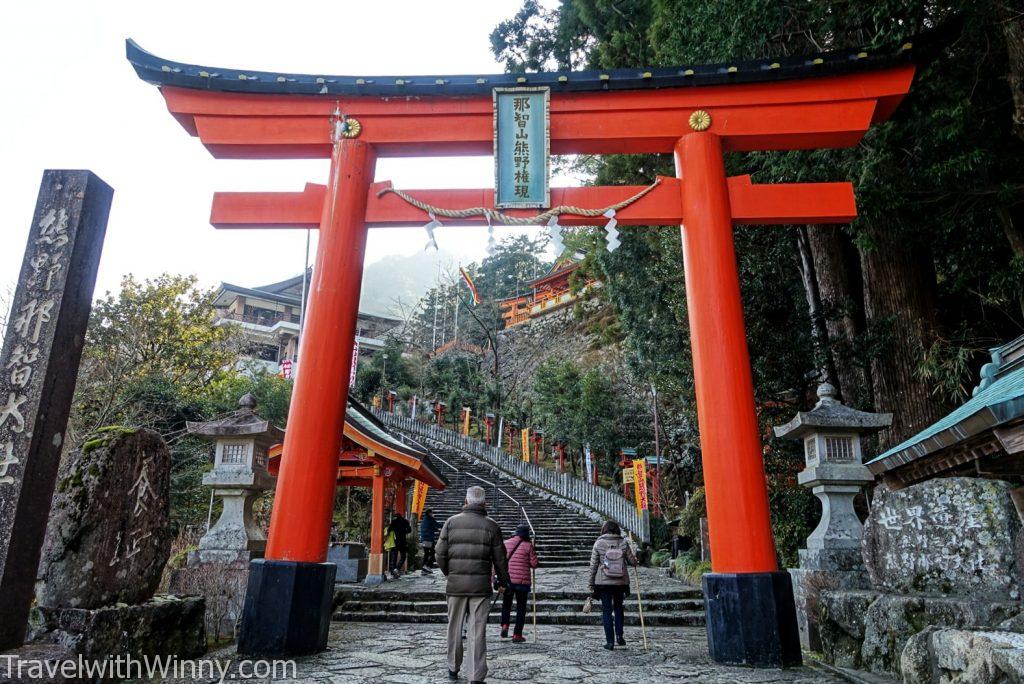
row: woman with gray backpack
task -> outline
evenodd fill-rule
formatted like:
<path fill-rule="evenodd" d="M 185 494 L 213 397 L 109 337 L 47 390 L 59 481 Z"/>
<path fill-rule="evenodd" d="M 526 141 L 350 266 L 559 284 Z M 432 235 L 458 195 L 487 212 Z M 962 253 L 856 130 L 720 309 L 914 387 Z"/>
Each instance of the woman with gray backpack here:
<path fill-rule="evenodd" d="M 632 550 L 622 535 L 620 525 L 611 519 L 603 524 L 600 536 L 593 546 L 590 564 L 589 589 L 594 599 L 601 600 L 603 623 L 606 641 L 604 648 L 612 651 L 616 643 L 620 646 L 626 645 L 623 635 L 623 602 L 630 589 L 629 566 L 637 566 L 637 560 Z"/>

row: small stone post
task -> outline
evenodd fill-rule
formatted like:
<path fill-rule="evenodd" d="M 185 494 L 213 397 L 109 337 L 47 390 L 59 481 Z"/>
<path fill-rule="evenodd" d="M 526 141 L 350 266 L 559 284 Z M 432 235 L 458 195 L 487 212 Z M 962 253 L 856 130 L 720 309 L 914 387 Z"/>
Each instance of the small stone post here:
<path fill-rule="evenodd" d="M 0 651 L 20 646 L 24 638 L 49 513 L 77 376 L 113 191 L 90 171 L 46 170 L 43 177 L 0 359 L 0 406 Z"/>
<path fill-rule="evenodd" d="M 807 539 L 807 548 L 799 550 L 800 567 L 788 570 L 792 576 L 802 648 L 818 651 L 821 647 L 816 618 L 817 599 L 822 590 L 839 589 L 868 589 L 870 585 L 861 553 L 862 525 L 854 510 L 854 499 L 864 485 L 874 479 L 862 459 L 861 436 L 881 429 L 891 424 L 892 415 L 864 412 L 845 406 L 835 398 L 835 388 L 826 382 L 818 387 L 819 400 L 811 411 L 798 413 L 789 423 L 773 428 L 777 437 L 803 440 L 806 468 L 798 474 L 798 483 L 812 490 L 822 503 L 822 515 L 819 524 Z"/>

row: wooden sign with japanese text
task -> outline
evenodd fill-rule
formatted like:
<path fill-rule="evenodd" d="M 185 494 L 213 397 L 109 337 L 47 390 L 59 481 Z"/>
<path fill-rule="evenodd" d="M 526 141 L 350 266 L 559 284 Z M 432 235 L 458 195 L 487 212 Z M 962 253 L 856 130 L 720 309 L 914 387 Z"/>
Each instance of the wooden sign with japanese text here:
<path fill-rule="evenodd" d="M 420 481 L 416 481 L 414 487 L 412 505 L 412 513 L 421 518 L 425 507 L 427 494 L 429 490 L 429 486 Z"/>
<path fill-rule="evenodd" d="M 549 88 L 495 88 L 493 92 L 494 116 L 495 196 L 495 208 L 548 208 L 550 204 L 549 181 L 550 172 L 549 153 Z"/>
<path fill-rule="evenodd" d="M 642 515 L 643 511 L 648 509 L 649 505 L 648 500 L 647 477 L 647 463 L 645 459 L 637 459 L 632 461 L 633 479 L 635 502 L 637 507 L 638 513 Z"/>
<path fill-rule="evenodd" d="M 43 177 L 0 359 L 0 651 L 21 645 L 24 636 L 66 428 L 76 381 L 113 190 L 89 171 L 46 170 Z"/>

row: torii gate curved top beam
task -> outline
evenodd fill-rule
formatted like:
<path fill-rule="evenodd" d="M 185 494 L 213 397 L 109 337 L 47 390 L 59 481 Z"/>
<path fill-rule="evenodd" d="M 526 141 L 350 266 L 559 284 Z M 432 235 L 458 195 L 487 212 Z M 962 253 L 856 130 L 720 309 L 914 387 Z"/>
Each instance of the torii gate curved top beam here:
<path fill-rule="evenodd" d="M 711 113 L 711 131 L 721 136 L 725 150 L 740 151 L 853 146 L 872 123 L 886 120 L 907 91 L 914 72 L 911 42 L 892 52 L 841 51 L 808 57 L 686 68 L 473 76 L 358 77 L 297 75 L 203 67 L 160 59 L 128 40 L 127 57 L 142 79 L 160 86 L 170 111 L 189 133 L 197 137 L 218 158 L 328 158 L 331 153 L 330 129 L 323 121 L 337 108 L 362 122 L 361 140 L 373 145 L 378 156 L 476 155 L 493 153 L 492 88 L 502 86 L 549 86 L 551 90 L 551 154 L 670 153 L 676 141 L 689 131 L 687 117 L 694 108 Z"/>

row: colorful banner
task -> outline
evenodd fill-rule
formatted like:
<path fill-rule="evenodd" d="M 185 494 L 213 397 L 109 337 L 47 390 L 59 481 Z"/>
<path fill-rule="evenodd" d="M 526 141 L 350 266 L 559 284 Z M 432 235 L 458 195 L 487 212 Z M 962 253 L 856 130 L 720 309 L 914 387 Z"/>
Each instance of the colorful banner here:
<path fill-rule="evenodd" d="M 459 269 L 463 278 L 470 290 L 473 298 L 474 305 L 480 304 L 481 298 L 474 282 L 465 268 L 461 267 Z"/>
<path fill-rule="evenodd" d="M 646 459 L 637 459 L 632 461 L 633 469 L 635 501 L 640 514 L 649 507 L 647 481 L 647 463 Z"/>
<path fill-rule="evenodd" d="M 468 436 L 470 432 L 470 419 L 471 409 L 464 407 L 463 410 L 463 435 Z"/>
<path fill-rule="evenodd" d="M 523 428 L 521 431 L 521 446 L 522 460 L 529 463 L 531 459 L 530 438 L 530 428 Z"/>
<path fill-rule="evenodd" d="M 359 344 L 357 340 L 354 344 L 350 374 L 350 390 L 355 385 L 358 365 L 359 357 Z"/>
<path fill-rule="evenodd" d="M 585 479 L 589 482 L 593 482 L 593 466 L 592 457 L 589 444 L 584 444 L 584 452 L 585 468 L 586 474 Z"/>
<path fill-rule="evenodd" d="M 416 480 L 413 494 L 412 509 L 413 514 L 421 518 L 424 509 L 427 495 L 429 488 L 425 483 Z"/>

